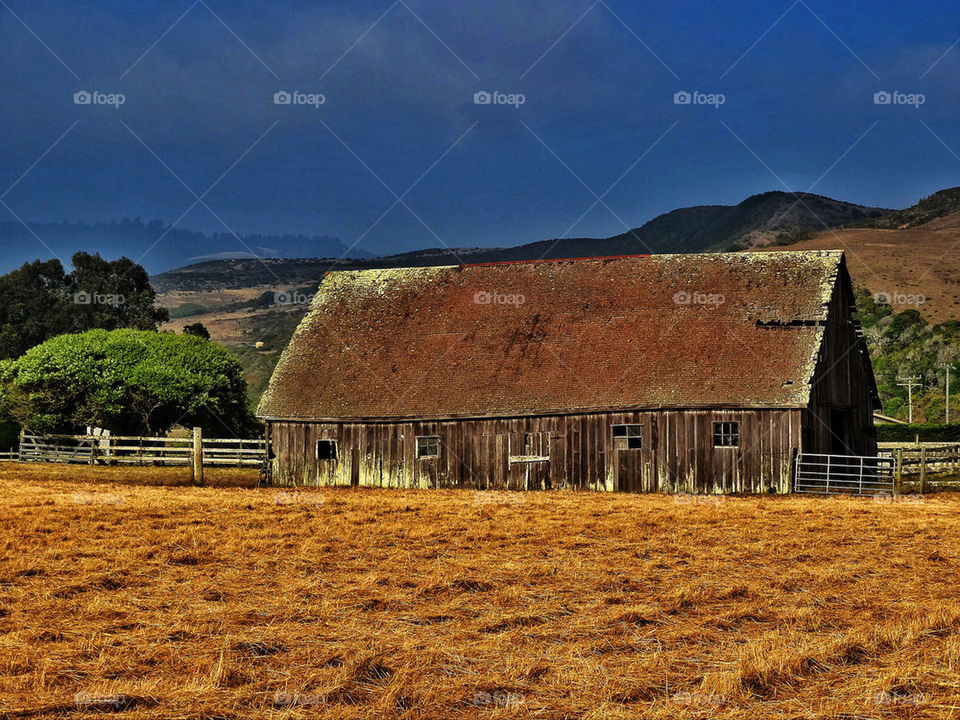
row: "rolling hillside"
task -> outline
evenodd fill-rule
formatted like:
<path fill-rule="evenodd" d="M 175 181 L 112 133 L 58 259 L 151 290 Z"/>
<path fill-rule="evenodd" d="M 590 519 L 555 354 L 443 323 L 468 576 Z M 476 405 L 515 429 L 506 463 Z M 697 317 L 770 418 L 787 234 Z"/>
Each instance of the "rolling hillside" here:
<path fill-rule="evenodd" d="M 921 225 L 902 229 L 868 228 L 845 228 L 813 234 L 809 239 L 794 243 L 783 249 L 845 249 L 848 265 L 855 285 L 868 289 L 872 294 L 887 295 L 896 310 L 916 309 L 931 322 L 943 322 L 960 318 L 960 210 L 929 221 Z"/>

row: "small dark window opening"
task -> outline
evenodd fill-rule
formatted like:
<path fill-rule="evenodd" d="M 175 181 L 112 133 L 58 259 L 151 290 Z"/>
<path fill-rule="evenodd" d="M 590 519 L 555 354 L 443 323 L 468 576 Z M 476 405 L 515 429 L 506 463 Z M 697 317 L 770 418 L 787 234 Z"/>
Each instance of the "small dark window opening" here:
<path fill-rule="evenodd" d="M 439 437 L 433 436 L 422 436 L 417 438 L 417 458 L 432 458 L 439 457 Z"/>
<path fill-rule="evenodd" d="M 614 446 L 614 450 L 631 450 L 642 449 L 642 425 L 636 424 L 631 425 L 614 425 L 612 429 L 613 430 Z"/>
<path fill-rule="evenodd" d="M 337 460 L 337 444 L 335 440 L 324 440 L 322 439 L 317 441 L 317 460 Z"/>
<path fill-rule="evenodd" d="M 713 422 L 714 447 L 735 447 L 739 446 L 739 422 Z"/>

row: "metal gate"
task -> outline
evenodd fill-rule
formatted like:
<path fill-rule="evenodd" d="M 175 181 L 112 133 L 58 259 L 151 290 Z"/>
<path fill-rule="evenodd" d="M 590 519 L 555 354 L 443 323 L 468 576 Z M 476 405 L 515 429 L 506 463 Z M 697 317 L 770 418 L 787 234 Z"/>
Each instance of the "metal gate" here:
<path fill-rule="evenodd" d="M 895 459 L 885 457 L 817 454 L 803 453 L 797 456 L 794 477 L 794 492 L 805 493 L 871 495 L 895 492 Z"/>

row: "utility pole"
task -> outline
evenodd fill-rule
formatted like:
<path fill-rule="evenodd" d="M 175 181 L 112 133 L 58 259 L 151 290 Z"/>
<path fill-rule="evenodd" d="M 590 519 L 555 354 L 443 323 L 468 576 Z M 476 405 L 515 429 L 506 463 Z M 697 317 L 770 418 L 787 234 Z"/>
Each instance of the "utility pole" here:
<path fill-rule="evenodd" d="M 913 415 L 912 392 L 914 387 L 921 384 L 920 381 L 922 378 L 918 376 L 913 376 L 909 377 L 898 377 L 898 385 L 907 387 L 908 393 L 909 423 L 913 424 Z"/>
<path fill-rule="evenodd" d="M 944 367 L 946 372 L 945 395 L 945 420 L 946 424 L 950 424 L 950 378 L 951 366 L 948 362 L 941 366 Z"/>

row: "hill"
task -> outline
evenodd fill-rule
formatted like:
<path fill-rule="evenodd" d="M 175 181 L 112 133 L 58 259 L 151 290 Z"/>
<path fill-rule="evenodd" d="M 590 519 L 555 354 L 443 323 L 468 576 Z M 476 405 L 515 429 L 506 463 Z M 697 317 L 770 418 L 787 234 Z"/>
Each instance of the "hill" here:
<path fill-rule="evenodd" d="M 659 216 L 639 227 L 609 238 L 567 238 L 538 241 L 511 248 L 438 248 L 414 251 L 374 259 L 352 258 L 316 258 L 217 259 L 194 264 L 153 276 L 154 287 L 160 292 L 207 292 L 231 289 L 309 284 L 318 284 L 327 270 L 381 267 L 419 266 L 612 255 L 740 249 L 785 243 L 827 226 L 836 227 L 877 217 L 888 211 L 839 201 L 817 195 L 770 192 L 753 196 L 734 206 L 697 206 L 678 209 Z"/>
<path fill-rule="evenodd" d="M 912 206 L 902 210 L 892 211 L 878 217 L 867 219 L 856 224 L 863 227 L 870 227 L 890 229 L 901 229 L 918 227 L 930 223 L 935 220 L 960 213 L 960 187 L 956 187 L 942 190 L 922 199 Z"/>
<path fill-rule="evenodd" d="M 869 228 L 845 228 L 817 233 L 784 249 L 799 250 L 842 249 L 846 252 L 848 266 L 855 284 L 882 299 L 888 297 L 895 310 L 917 309 L 928 321 L 938 323 L 960 318 L 960 211 L 928 222 L 919 226 L 901 229 Z"/>

